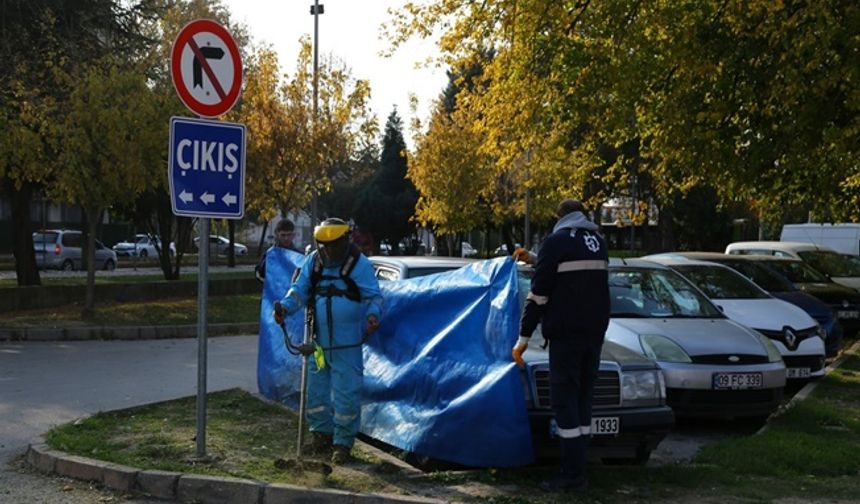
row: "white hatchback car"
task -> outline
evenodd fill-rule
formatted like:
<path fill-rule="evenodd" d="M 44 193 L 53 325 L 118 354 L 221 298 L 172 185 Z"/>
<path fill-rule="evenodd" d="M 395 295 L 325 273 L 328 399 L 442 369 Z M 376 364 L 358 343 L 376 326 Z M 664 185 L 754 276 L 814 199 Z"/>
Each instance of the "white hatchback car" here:
<path fill-rule="evenodd" d="M 824 376 L 826 333 L 816 321 L 802 309 L 788 302 L 775 298 L 738 272 L 726 266 L 710 262 L 679 258 L 653 256 L 647 258 L 671 268 L 687 278 L 731 319 L 755 330 L 769 338 L 779 350 L 786 365 L 786 378 L 791 379 L 806 379 Z"/>
<path fill-rule="evenodd" d="M 831 249 L 811 243 L 772 241 L 731 242 L 725 249 L 725 254 L 758 255 L 768 255 L 801 259 L 820 272 L 828 276 L 835 282 L 860 291 L 860 261 L 839 253 Z"/>

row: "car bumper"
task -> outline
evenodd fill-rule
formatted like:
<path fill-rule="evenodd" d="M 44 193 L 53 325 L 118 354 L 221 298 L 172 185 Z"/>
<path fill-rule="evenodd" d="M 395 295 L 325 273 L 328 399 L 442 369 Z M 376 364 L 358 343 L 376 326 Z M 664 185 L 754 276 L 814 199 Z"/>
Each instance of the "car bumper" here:
<path fill-rule="evenodd" d="M 763 416 L 772 413 L 782 400 L 782 392 L 786 382 L 786 368 L 783 362 L 751 365 L 725 366 L 659 362 L 666 380 L 667 402 L 678 417 L 708 416 L 731 417 Z M 762 373 L 762 388 L 742 390 L 715 389 L 713 383 L 715 373 Z"/>
<path fill-rule="evenodd" d="M 654 406 L 656 407 L 598 409 L 593 411 L 593 418 L 616 417 L 620 420 L 618 434 L 592 435 L 590 445 L 590 456 L 601 458 L 634 459 L 653 450 L 668 433 L 674 424 L 674 415 L 672 409 L 667 406 Z M 536 458 L 557 458 L 559 454 L 559 440 L 551 434 L 550 422 L 554 415 L 550 409 L 529 410 L 529 419 Z"/>

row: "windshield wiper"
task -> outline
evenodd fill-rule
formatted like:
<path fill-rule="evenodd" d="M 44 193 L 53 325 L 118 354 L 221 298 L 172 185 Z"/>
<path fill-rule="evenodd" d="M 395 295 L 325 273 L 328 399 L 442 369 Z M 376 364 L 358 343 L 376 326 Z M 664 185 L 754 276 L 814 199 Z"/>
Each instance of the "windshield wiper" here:
<path fill-rule="evenodd" d="M 634 312 L 612 312 L 609 317 L 628 318 L 650 318 L 650 316 L 645 314 Z"/>

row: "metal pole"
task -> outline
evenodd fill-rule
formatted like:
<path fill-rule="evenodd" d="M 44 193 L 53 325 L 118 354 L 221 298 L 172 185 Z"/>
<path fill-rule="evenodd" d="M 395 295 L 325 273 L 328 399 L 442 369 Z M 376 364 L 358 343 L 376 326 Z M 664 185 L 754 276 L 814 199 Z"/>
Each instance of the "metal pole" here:
<path fill-rule="evenodd" d="M 206 430 L 207 350 L 207 313 L 208 291 L 208 271 L 210 222 L 209 218 L 200 218 L 201 225 L 198 258 L 198 308 L 197 327 L 198 349 L 198 384 L 196 405 L 197 409 L 197 428 L 196 445 L 198 458 L 204 458 L 206 454 L 205 441 Z"/>
<path fill-rule="evenodd" d="M 314 64 L 313 75 L 313 126 L 314 144 L 316 144 L 317 125 L 318 113 L 318 32 L 320 7 L 319 0 L 314 0 L 314 4 L 312 12 L 314 19 L 313 66 Z M 316 226 L 318 215 L 318 202 L 316 188 L 314 186 L 313 191 L 311 214 L 311 227 Z M 313 178 L 314 182 L 316 182 L 317 173 L 314 173 Z M 320 167 L 314 166 L 315 170 Z"/>

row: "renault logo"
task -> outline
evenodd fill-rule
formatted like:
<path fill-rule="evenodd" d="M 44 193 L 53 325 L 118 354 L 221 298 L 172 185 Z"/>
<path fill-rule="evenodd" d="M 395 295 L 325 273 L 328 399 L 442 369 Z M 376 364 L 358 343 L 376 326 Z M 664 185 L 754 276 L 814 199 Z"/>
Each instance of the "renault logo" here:
<path fill-rule="evenodd" d="M 739 357 L 735 355 L 732 355 L 728 357 L 728 360 L 733 363 L 736 363 L 740 361 L 740 357 Z"/>
<path fill-rule="evenodd" d="M 797 335 L 793 332 L 791 328 L 787 327 L 784 330 L 784 337 L 788 347 L 794 347 L 797 340 Z"/>

